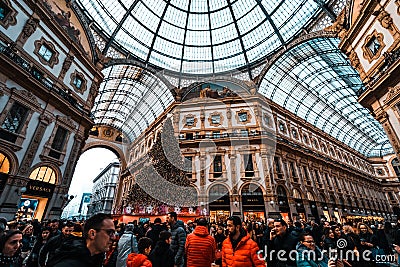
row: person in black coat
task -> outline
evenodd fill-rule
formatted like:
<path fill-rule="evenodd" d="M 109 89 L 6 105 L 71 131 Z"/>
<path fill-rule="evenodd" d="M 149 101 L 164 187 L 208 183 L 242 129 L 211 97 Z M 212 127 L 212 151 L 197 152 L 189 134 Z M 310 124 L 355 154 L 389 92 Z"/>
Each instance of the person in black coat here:
<path fill-rule="evenodd" d="M 37 267 L 38 265 L 39 252 L 47 241 L 49 240 L 51 231 L 52 229 L 49 227 L 45 227 L 39 235 L 28 257 L 26 264 L 27 267 Z"/>
<path fill-rule="evenodd" d="M 52 258 L 54 254 L 56 249 L 60 247 L 64 240 L 69 237 L 74 229 L 74 225 L 72 222 L 68 222 L 64 224 L 63 225 L 61 233 L 61 234 L 54 236 L 50 236 L 50 239 L 44 244 L 39 253 L 39 255 L 38 262 L 40 267 L 42 267 L 46 266 L 46 263 L 48 259 Z"/>
<path fill-rule="evenodd" d="M 167 231 L 162 231 L 159 236 L 159 241 L 157 242 L 155 247 L 151 252 L 149 256 L 149 260 L 152 262 L 152 266 L 155 267 L 173 267 L 174 265 L 174 254 L 172 250 L 170 248 L 171 237 L 172 237 L 171 233 Z"/>
<path fill-rule="evenodd" d="M 53 257 L 48 262 L 46 267 L 102 267 L 105 254 L 109 250 L 116 237 L 115 226 L 111 216 L 103 213 L 98 213 L 89 218 L 85 223 L 82 237 L 75 236 L 71 236 L 62 243 L 61 247 L 57 249 Z"/>
<path fill-rule="evenodd" d="M 152 239 L 154 245 L 155 244 L 159 241 L 159 236 L 162 231 L 166 231 L 168 229 L 163 225 L 161 224 L 161 220 L 160 218 L 156 218 L 154 221 L 154 223 L 150 230 L 146 233 L 146 237 Z"/>
<path fill-rule="evenodd" d="M 283 219 L 279 219 L 274 221 L 274 227 L 270 233 L 270 241 L 267 242 L 267 246 L 269 251 L 275 250 L 276 251 L 285 251 L 285 257 L 287 257 L 287 261 L 282 261 L 277 259 L 277 253 L 273 254 L 270 264 L 267 266 L 274 267 L 292 267 L 296 266 L 296 262 L 288 256 L 292 251 L 296 250 L 296 246 L 299 240 L 298 238 L 291 234 L 288 230 L 288 225 Z"/>
<path fill-rule="evenodd" d="M 215 264 L 221 266 L 222 266 L 222 251 L 222 244 L 225 239 L 226 239 L 226 235 L 224 233 L 224 229 L 222 226 L 218 226 L 218 229 L 216 235 L 214 236 L 217 248 L 217 251 L 221 252 L 221 253 L 219 253 L 221 256 L 220 258 L 217 258 L 216 256 Z"/>

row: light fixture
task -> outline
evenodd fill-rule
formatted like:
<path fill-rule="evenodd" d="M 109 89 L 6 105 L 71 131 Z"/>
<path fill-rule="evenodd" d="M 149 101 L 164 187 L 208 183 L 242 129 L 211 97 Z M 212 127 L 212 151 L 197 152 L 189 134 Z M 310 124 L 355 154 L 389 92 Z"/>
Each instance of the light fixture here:
<path fill-rule="evenodd" d="M 272 199 L 270 202 L 271 207 L 272 206 L 274 205 L 274 201 Z"/>
<path fill-rule="evenodd" d="M 15 188 L 15 192 L 16 192 L 18 196 L 20 196 L 27 191 L 27 188 L 25 187 L 21 187 L 16 189 Z"/>
<path fill-rule="evenodd" d="M 300 207 L 302 205 L 299 203 L 297 203 L 297 206 Z"/>
<path fill-rule="evenodd" d="M 317 207 L 313 204 L 313 205 L 310 206 L 313 208 Z"/>
<path fill-rule="evenodd" d="M 324 206 L 324 210 L 327 210 L 329 208 L 326 206 Z"/>
<path fill-rule="evenodd" d="M 357 210 L 353 209 L 352 212 L 355 213 L 356 211 Z"/>
<path fill-rule="evenodd" d="M 234 203 L 235 206 L 238 207 L 238 201 L 235 200 Z"/>
<path fill-rule="evenodd" d="M 279 205 L 283 205 L 285 203 L 283 201 L 279 201 Z"/>
<path fill-rule="evenodd" d="M 336 211 L 338 211 L 338 208 L 336 207 L 333 209 Z"/>
<path fill-rule="evenodd" d="M 344 212 L 347 212 L 347 210 L 348 209 L 344 208 Z"/>

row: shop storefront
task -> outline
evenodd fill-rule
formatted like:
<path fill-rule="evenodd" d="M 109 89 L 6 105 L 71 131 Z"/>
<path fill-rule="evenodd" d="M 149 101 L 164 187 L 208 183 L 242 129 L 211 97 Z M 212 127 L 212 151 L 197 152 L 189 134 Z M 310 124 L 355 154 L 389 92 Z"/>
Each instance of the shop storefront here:
<path fill-rule="evenodd" d="M 263 193 L 260 187 L 254 184 L 247 184 L 242 190 L 242 205 L 244 220 L 255 221 L 265 221 L 265 206 L 263 197 Z"/>
<path fill-rule="evenodd" d="M 224 221 L 231 215 L 230 206 L 229 190 L 224 186 L 222 185 L 215 185 L 210 188 L 209 195 L 209 214 L 211 223 L 213 221 L 217 222 Z"/>
<path fill-rule="evenodd" d="M 47 207 L 48 201 L 52 196 L 54 191 L 55 185 L 35 180 L 30 180 L 27 185 L 25 192 L 21 192 L 22 194 L 20 199 L 18 203 L 18 209 L 16 215 L 16 219 L 21 220 L 30 220 L 37 219 L 40 221 L 43 217 L 45 213 Z"/>

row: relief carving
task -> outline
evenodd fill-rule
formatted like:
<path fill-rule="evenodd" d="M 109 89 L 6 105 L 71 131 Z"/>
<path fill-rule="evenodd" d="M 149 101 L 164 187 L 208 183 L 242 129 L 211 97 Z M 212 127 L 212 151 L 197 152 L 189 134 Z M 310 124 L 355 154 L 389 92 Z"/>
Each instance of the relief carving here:
<path fill-rule="evenodd" d="M 17 40 L 17 41 L 20 46 L 23 46 L 27 40 L 36 30 L 38 25 L 39 25 L 40 20 L 34 13 L 28 20 L 24 26 L 22 31 Z"/>
<path fill-rule="evenodd" d="M 71 180 L 75 167 L 77 163 L 78 153 L 80 149 L 82 141 L 82 138 L 78 138 L 77 136 L 74 141 L 73 147 L 70 153 L 67 164 L 65 172 L 62 179 L 63 180 L 62 184 L 65 185 Z"/>
<path fill-rule="evenodd" d="M 384 10 L 381 10 L 381 11 L 377 17 L 378 21 L 381 23 L 382 27 L 389 30 L 389 31 L 393 31 L 394 29 L 393 24 L 393 20 L 388 12 Z"/>
<path fill-rule="evenodd" d="M 57 120 L 62 123 L 70 129 L 76 129 L 76 127 L 74 121 L 68 116 L 61 116 L 57 115 Z"/>
<path fill-rule="evenodd" d="M 19 174 L 22 175 L 30 175 L 27 173 L 33 161 L 34 157 L 37 152 L 40 143 L 43 137 L 45 130 L 47 126 L 42 122 L 40 122 L 36 130 L 33 138 L 29 145 L 29 146 L 21 164 L 21 166 L 19 170 Z"/>
<path fill-rule="evenodd" d="M 62 69 L 60 73 L 59 78 L 61 80 L 63 80 L 67 71 L 69 70 L 74 59 L 74 56 L 70 55 L 68 55 L 65 60 L 63 64 Z"/>
<path fill-rule="evenodd" d="M 392 101 L 391 100 L 396 98 L 400 93 L 400 87 L 399 85 L 394 87 L 388 88 L 389 90 L 388 94 L 385 100 L 384 101 L 385 104 L 387 104 Z"/>
<path fill-rule="evenodd" d="M 94 101 L 98 93 L 98 88 L 99 86 L 97 82 L 95 81 L 93 81 L 90 88 L 89 94 L 87 100 L 87 106 L 91 109 L 94 103 Z"/>
<path fill-rule="evenodd" d="M 335 34 L 340 38 L 343 39 L 347 33 L 347 31 L 345 28 L 346 18 L 345 14 L 345 10 L 344 8 L 338 16 L 336 20 L 332 25 L 325 28 L 324 31 L 327 32 L 331 32 Z"/>

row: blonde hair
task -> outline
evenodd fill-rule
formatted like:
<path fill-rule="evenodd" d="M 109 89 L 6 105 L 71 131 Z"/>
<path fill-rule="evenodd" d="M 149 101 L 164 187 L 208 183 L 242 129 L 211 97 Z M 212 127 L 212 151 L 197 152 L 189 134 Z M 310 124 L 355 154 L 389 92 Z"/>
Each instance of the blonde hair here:
<path fill-rule="evenodd" d="M 354 233 L 354 230 L 352 226 L 348 225 L 344 225 L 343 228 L 343 232 L 346 233 Z"/>

